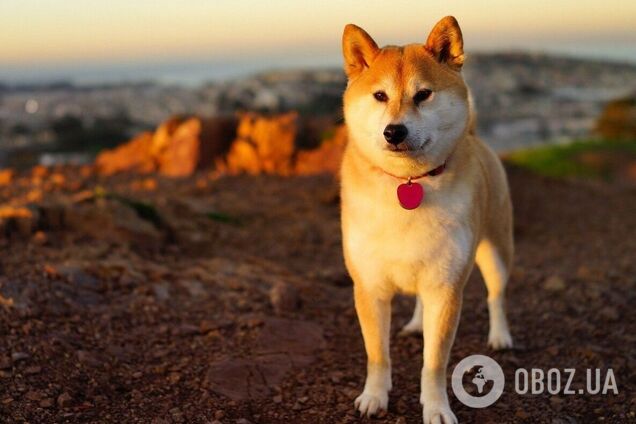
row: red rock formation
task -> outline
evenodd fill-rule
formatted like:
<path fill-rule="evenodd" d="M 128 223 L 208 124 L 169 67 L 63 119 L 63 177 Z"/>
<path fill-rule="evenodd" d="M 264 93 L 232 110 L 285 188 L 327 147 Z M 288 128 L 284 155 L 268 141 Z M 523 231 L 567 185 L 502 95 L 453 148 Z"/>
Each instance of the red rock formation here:
<path fill-rule="evenodd" d="M 14 174 L 14 171 L 11 169 L 0 169 L 0 186 L 3 186 L 8 185 L 12 182 Z"/>
<path fill-rule="evenodd" d="M 152 147 L 157 151 L 156 157 L 158 164 L 158 171 L 162 174 L 174 177 L 181 177 L 190 175 L 194 173 L 198 166 L 200 158 L 200 145 L 204 142 L 200 137 L 202 125 L 201 120 L 197 118 L 192 118 L 178 124 L 168 138 L 161 140 L 162 145 L 158 145 L 154 142 Z"/>
<path fill-rule="evenodd" d="M 317 149 L 298 152 L 295 167 L 295 173 L 302 175 L 324 173 L 338 174 L 342 157 L 347 140 L 347 134 L 345 125 L 340 125 L 335 129 L 333 137 L 325 140 L 321 144 Z"/>
<path fill-rule="evenodd" d="M 96 168 L 99 173 L 105 175 L 111 175 L 119 172 L 128 171 L 143 173 L 151 172 L 157 169 L 153 158 L 151 154 L 151 147 L 153 143 L 153 135 L 149 132 L 144 132 L 136 137 L 132 140 L 111 150 L 102 151 L 97 157 L 95 163 Z"/>
<path fill-rule="evenodd" d="M 195 117 L 190 119 L 172 118 L 160 125 L 154 133 L 147 132 L 140 135 L 129 142 L 110 150 L 105 151 L 99 154 L 95 162 L 96 169 L 100 174 L 111 175 L 120 172 L 128 171 L 142 173 L 155 172 L 174 177 L 181 177 L 191 175 L 195 170 L 209 166 L 213 161 L 215 157 L 227 151 L 236 131 L 236 119 L 232 117 L 217 117 L 205 120 Z"/>
<path fill-rule="evenodd" d="M 294 144 L 296 136 L 298 115 L 294 112 L 268 117 L 261 116 L 250 113 L 244 114 L 241 118 L 237 131 L 237 138 L 234 142 L 225 160 L 217 163 L 219 170 L 230 173 L 237 173 L 246 172 L 251 174 L 266 173 L 289 175 L 293 168 L 292 161 L 295 148 Z"/>
<path fill-rule="evenodd" d="M 108 175 L 126 171 L 142 173 L 155 172 L 168 176 L 181 177 L 192 175 L 196 170 L 210 167 L 215 164 L 219 172 L 233 174 L 242 173 L 257 174 L 264 173 L 281 175 L 327 173 L 337 173 L 346 140 L 346 132 L 344 126 L 337 127 L 333 136 L 313 150 L 298 150 L 299 138 L 299 118 L 295 111 L 281 115 L 265 116 L 249 113 L 243 114 L 238 122 L 233 118 L 216 118 L 204 120 L 196 117 L 187 119 L 173 118 L 160 125 L 154 133 L 143 133 L 129 142 L 114 149 L 101 152 L 94 163 L 99 174 Z"/>

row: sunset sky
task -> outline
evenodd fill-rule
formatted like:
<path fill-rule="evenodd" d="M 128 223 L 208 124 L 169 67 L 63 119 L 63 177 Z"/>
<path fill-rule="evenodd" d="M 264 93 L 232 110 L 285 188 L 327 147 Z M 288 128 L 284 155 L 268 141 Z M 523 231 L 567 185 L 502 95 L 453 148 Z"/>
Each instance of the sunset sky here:
<path fill-rule="evenodd" d="M 295 57 L 325 57 L 332 61 L 339 60 L 339 46 L 343 26 L 351 21 L 363 27 L 381 44 L 393 44 L 424 40 L 433 24 L 448 13 L 456 16 L 462 26 L 468 50 L 519 49 L 562 51 L 572 54 L 617 58 L 636 62 L 636 1 L 494 0 L 486 1 L 362 0 L 344 1 L 244 0 L 191 0 L 180 2 L 172 0 L 0 0 L 0 60 L 7 66 L 25 66 L 67 63 L 95 63 L 140 60 L 157 60 L 204 57 L 211 60 L 242 60 L 246 58 L 272 60 L 283 57 L 286 62 L 293 63 Z"/>

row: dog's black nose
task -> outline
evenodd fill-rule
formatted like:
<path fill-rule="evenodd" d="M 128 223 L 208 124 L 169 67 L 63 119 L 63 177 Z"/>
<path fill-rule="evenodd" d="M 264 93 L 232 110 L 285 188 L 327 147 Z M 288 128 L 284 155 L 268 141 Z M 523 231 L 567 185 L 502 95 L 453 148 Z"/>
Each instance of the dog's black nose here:
<path fill-rule="evenodd" d="M 383 133 L 384 136 L 387 142 L 392 144 L 397 145 L 403 141 L 406 137 L 408 133 L 407 127 L 401 124 L 391 124 L 387 125 Z"/>

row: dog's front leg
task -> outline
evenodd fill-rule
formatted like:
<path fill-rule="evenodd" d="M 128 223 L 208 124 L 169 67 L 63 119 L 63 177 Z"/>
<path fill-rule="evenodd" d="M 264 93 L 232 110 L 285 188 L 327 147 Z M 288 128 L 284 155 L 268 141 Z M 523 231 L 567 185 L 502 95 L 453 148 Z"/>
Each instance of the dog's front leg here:
<path fill-rule="evenodd" d="M 381 409 L 386 410 L 388 405 L 388 393 L 392 386 L 391 379 L 391 368 L 389 352 L 391 309 L 391 298 L 381 298 L 376 294 L 370 291 L 361 284 L 354 284 L 355 305 L 363 336 L 367 357 L 367 375 L 363 393 L 355 399 L 355 406 L 361 414 L 369 416 L 375 414 Z"/>
<path fill-rule="evenodd" d="M 422 376 L 421 374 L 421 395 L 420 400 L 423 405 L 423 412 L 424 424 L 456 424 L 457 420 L 450 408 L 447 393 L 446 370 L 460 315 L 462 300 L 462 293 L 460 288 L 449 286 L 435 286 L 437 287 L 423 289 L 420 294 L 423 304 L 423 313 L 424 345 Z"/>

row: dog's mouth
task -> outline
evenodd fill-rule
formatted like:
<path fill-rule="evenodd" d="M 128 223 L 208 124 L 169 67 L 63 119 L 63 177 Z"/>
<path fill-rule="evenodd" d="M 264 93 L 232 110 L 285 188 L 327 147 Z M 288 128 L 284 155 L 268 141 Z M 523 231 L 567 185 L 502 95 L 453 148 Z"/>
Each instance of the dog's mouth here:
<path fill-rule="evenodd" d="M 418 153 L 424 151 L 428 144 L 430 143 L 431 139 L 427 137 L 420 146 L 416 147 L 412 146 L 405 142 L 402 142 L 396 145 L 388 144 L 385 146 L 385 150 L 389 152 L 399 154 L 414 153 Z"/>

